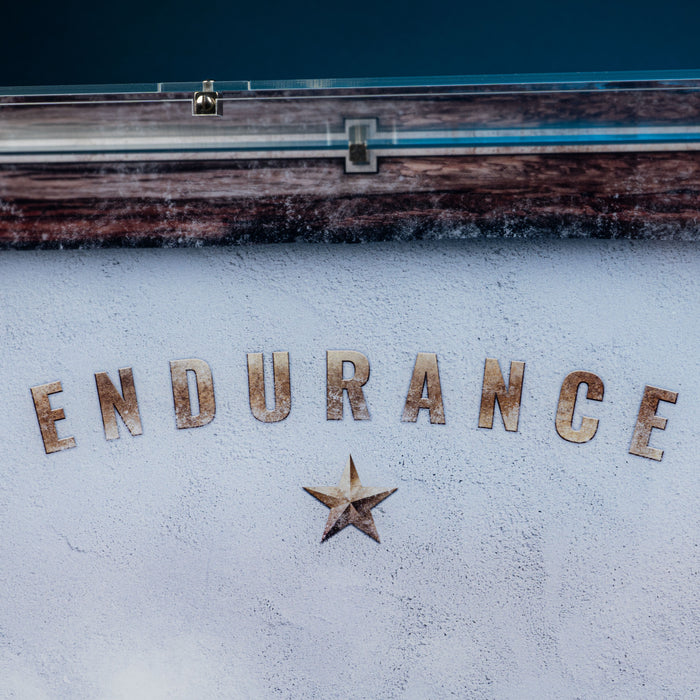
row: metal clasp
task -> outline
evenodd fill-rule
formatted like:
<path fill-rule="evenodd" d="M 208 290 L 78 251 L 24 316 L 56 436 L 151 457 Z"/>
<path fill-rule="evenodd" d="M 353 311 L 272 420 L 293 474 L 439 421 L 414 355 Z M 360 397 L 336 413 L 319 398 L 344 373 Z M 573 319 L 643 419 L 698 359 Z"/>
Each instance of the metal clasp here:
<path fill-rule="evenodd" d="M 192 112 L 193 116 L 221 116 L 222 112 L 221 109 L 222 105 L 218 93 L 214 91 L 214 80 L 204 80 L 202 84 L 202 90 L 194 93 L 192 104 Z"/>
<path fill-rule="evenodd" d="M 348 141 L 348 151 L 346 155 L 345 168 L 345 173 L 376 173 L 378 168 L 376 152 L 369 147 L 368 142 L 377 134 L 377 119 L 345 119 L 345 131 Z"/>

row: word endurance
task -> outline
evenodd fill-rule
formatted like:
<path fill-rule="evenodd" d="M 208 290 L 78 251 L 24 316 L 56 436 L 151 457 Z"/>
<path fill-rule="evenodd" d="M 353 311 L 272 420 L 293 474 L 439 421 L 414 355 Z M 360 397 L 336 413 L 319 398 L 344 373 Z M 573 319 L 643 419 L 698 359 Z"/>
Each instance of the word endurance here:
<path fill-rule="evenodd" d="M 214 420 L 216 407 L 211 367 L 202 359 L 171 360 L 170 367 L 176 425 L 178 429 L 198 428 Z M 371 419 L 362 387 L 369 381 L 370 365 L 367 357 L 358 351 L 326 351 L 326 420 L 343 420 L 344 397 L 348 399 L 353 419 L 358 421 Z M 495 410 L 498 406 L 505 430 L 515 432 L 518 428 L 525 364 L 520 361 L 511 361 L 507 384 L 497 359 L 487 358 L 485 362 L 478 424 L 478 428 L 493 429 Z M 252 415 L 264 424 L 283 421 L 292 410 L 289 352 L 273 352 L 274 406 L 267 408 L 263 353 L 248 353 L 247 358 L 249 401 Z M 132 368 L 121 368 L 119 372 L 121 391 L 103 371 L 94 375 L 106 440 L 119 439 L 117 413 L 132 436 L 143 434 Z M 586 399 L 603 401 L 604 387 L 602 379 L 589 371 L 570 372 L 562 382 L 555 418 L 555 430 L 562 439 L 575 443 L 586 443 L 593 439 L 598 429 L 598 419 L 583 416 L 579 428 L 574 428 L 574 415 L 579 386 L 587 386 Z M 431 424 L 445 424 L 445 415 L 436 353 L 418 353 L 410 380 L 401 421 L 415 423 L 421 410 L 427 410 Z M 646 385 L 644 390 L 628 453 L 658 461 L 662 459 L 663 451 L 649 445 L 652 429 L 664 430 L 668 420 L 656 414 L 660 402 L 676 403 L 678 393 Z M 61 381 L 56 381 L 30 388 L 45 450 L 49 454 L 76 447 L 75 437 L 59 437 L 55 423 L 66 418 L 64 408 L 52 408 L 50 396 L 62 392 Z M 198 412 L 194 414 L 188 374 L 192 376 L 196 387 Z M 351 366 L 351 376 L 345 376 L 345 366 Z"/>

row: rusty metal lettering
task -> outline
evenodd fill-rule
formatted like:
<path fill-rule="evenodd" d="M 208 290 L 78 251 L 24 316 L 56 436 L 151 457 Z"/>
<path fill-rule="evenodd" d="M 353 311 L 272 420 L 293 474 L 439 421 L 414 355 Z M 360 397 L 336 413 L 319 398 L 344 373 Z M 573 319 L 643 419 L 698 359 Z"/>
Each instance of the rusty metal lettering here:
<path fill-rule="evenodd" d="M 132 368 L 120 368 L 119 372 L 122 394 L 116 388 L 106 372 L 95 373 L 95 378 L 104 429 L 106 440 L 112 440 L 120 438 L 116 416 L 117 412 L 132 436 L 141 435 L 143 431 L 140 416 L 134 382 Z"/>
<path fill-rule="evenodd" d="M 646 385 L 644 391 L 632 439 L 629 453 L 657 461 L 661 461 L 664 454 L 663 450 L 648 446 L 652 429 L 666 430 L 667 419 L 656 414 L 659 402 L 662 401 L 675 404 L 679 393 Z"/>
<path fill-rule="evenodd" d="M 62 392 L 62 386 L 60 380 L 31 388 L 31 392 L 42 438 L 46 454 L 49 454 L 76 447 L 75 437 L 58 438 L 57 430 L 55 425 L 56 421 L 65 419 L 65 412 L 63 408 L 55 409 L 51 407 L 49 396 L 53 394 Z"/>
<path fill-rule="evenodd" d="M 349 402 L 354 420 L 370 420 L 370 416 L 362 387 L 367 383 L 370 373 L 370 366 L 367 357 L 361 353 L 354 351 L 327 351 L 327 420 L 343 420 L 343 393 L 347 392 Z M 344 378 L 344 363 L 350 363 L 354 369 L 352 377 Z"/>
<path fill-rule="evenodd" d="M 254 417 L 261 422 L 270 423 L 282 421 L 289 415 L 291 407 L 290 365 L 288 352 L 273 352 L 274 409 L 268 409 L 266 404 L 263 353 L 247 353 L 247 359 L 250 409 Z"/>
<path fill-rule="evenodd" d="M 518 361 L 511 362 L 508 389 L 506 389 L 505 382 L 497 359 L 487 358 L 485 363 L 479 420 L 478 427 L 492 429 L 496 402 L 498 403 L 506 431 L 517 432 L 518 426 L 525 363 Z"/>
<path fill-rule="evenodd" d="M 211 422 L 215 418 L 216 409 L 212 373 L 208 364 L 200 359 L 191 358 L 171 361 L 170 366 L 177 429 L 183 429 L 201 427 Z M 198 415 L 193 415 L 187 373 L 192 371 L 196 381 L 199 410 Z"/>
<path fill-rule="evenodd" d="M 585 416 L 581 418 L 581 427 L 577 430 L 573 428 L 574 413 L 579 386 L 583 383 L 587 385 L 586 399 L 602 402 L 604 394 L 604 386 L 602 380 L 595 374 L 585 371 L 574 371 L 566 376 L 561 387 L 555 422 L 557 433 L 565 440 L 576 443 L 584 443 L 592 440 L 598 430 L 599 420 Z"/>
<path fill-rule="evenodd" d="M 437 353 L 418 353 L 408 391 L 402 418 L 402 422 L 416 422 L 420 409 L 428 409 L 431 424 L 445 424 L 445 418 L 438 364 Z"/>

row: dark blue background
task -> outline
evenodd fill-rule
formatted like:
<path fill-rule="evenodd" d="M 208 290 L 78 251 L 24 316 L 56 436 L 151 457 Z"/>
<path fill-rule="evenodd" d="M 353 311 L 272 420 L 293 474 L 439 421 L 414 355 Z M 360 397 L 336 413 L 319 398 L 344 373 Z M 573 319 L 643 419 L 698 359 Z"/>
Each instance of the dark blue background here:
<path fill-rule="evenodd" d="M 4 23 L 0 45 L 0 85 L 25 85 L 177 81 L 293 78 L 391 76 L 700 68 L 700 3 L 685 0 L 561 2 L 424 2 L 344 3 L 255 1 L 251 2 L 194 1 L 89 3 L 69 1 L 60 4 L 12 0 L 2 8 Z"/>

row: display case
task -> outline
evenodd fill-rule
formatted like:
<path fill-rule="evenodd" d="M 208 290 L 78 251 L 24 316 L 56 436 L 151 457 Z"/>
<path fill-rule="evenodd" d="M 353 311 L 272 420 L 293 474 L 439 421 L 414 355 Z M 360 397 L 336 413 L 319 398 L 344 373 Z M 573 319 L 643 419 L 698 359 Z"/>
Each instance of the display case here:
<path fill-rule="evenodd" d="M 382 697 L 687 697 L 699 687 L 698 492 L 700 237 L 700 73 L 676 73 L 261 82 L 217 82 L 1 90 L 0 105 L 0 346 L 3 456 L 0 462 L 0 594 L 0 686 L 19 697 Z"/>

